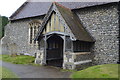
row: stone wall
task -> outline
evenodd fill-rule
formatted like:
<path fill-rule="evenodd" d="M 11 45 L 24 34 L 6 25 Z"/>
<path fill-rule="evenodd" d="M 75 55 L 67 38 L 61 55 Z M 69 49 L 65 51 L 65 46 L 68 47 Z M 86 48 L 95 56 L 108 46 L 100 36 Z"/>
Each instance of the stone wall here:
<path fill-rule="evenodd" d="M 92 54 L 89 52 L 76 52 L 78 53 L 70 52 L 65 52 L 64 54 L 63 65 L 63 69 L 77 69 L 75 70 L 80 69 L 81 69 L 88 68 L 86 67 L 93 65 L 91 63 L 93 58 Z M 86 65 L 86 66 L 85 67 L 85 65 Z"/>
<path fill-rule="evenodd" d="M 95 57 L 94 58 L 94 64 L 98 64 L 113 63 L 117 63 L 118 59 L 118 54 L 119 48 L 118 50 L 119 45 L 118 44 L 119 42 L 117 36 L 118 38 L 118 34 L 119 30 L 118 32 L 119 29 L 118 24 L 119 26 L 118 19 L 117 8 L 117 4 L 115 3 L 113 4 L 108 4 L 108 5 L 92 7 L 80 9 L 75 11 L 76 13 L 79 17 L 82 23 L 86 29 L 96 41 L 94 47 L 92 51 L 92 55 L 93 53 Z"/>
<path fill-rule="evenodd" d="M 117 63 L 118 59 L 118 55 L 119 47 L 118 43 L 119 43 L 117 36 L 118 38 L 118 27 L 119 29 L 118 24 L 119 26 L 118 21 L 117 6 L 114 2 L 114 4 L 108 4 L 108 5 L 92 7 L 80 9 L 75 11 L 79 18 L 80 18 L 81 22 L 84 26 L 86 29 L 96 41 L 92 50 L 91 54 L 95 55 L 94 56 L 94 58 L 93 63 L 96 64 L 115 63 Z M 13 22 L 9 23 L 5 28 L 5 35 L 3 39 L 2 37 L 2 52 L 3 54 L 16 53 L 20 54 L 21 53 L 28 53 L 32 55 L 36 54 L 34 53 L 40 52 L 38 51 L 37 47 L 33 46 L 30 45 L 28 39 L 29 41 L 29 27 L 28 23 L 35 19 L 39 19 L 41 20 L 44 18 L 38 18 L 40 17 L 36 18 L 20 20 Z M 40 60 L 37 60 L 36 58 L 36 63 L 38 63 L 43 64 L 44 60 L 42 63 L 43 58 L 43 54 L 41 58 L 40 56 Z M 64 63 L 68 62 L 66 57 L 64 54 Z M 70 63 L 67 63 L 69 69 L 73 64 L 68 65 Z M 66 64 L 64 64 L 63 66 L 64 68 Z M 42 54 L 38 54 L 40 55 Z M 71 57 L 70 55 L 69 57 Z M 40 61 L 42 62 L 39 62 Z"/>
<path fill-rule="evenodd" d="M 5 35 L 2 39 L 2 54 L 6 54 L 15 53 L 20 54 L 27 53 L 31 55 L 34 55 L 37 51 L 38 50 L 37 46 L 30 45 L 29 40 L 29 24 L 32 20 L 36 20 L 37 19 L 41 20 L 44 18 L 39 17 L 37 18 L 27 19 L 15 21 L 8 24 L 5 28 Z"/>

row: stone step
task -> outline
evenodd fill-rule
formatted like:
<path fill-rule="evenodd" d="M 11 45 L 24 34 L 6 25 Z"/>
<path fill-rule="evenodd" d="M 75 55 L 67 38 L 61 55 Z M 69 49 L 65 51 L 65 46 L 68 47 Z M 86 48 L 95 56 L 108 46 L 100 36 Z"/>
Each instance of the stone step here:
<path fill-rule="evenodd" d="M 79 70 L 81 70 L 89 67 L 92 66 L 92 60 L 87 60 L 85 61 L 75 62 L 74 65 L 74 69 Z"/>
<path fill-rule="evenodd" d="M 86 60 L 84 61 L 74 62 L 74 65 L 78 65 L 88 63 L 93 61 L 91 60 Z"/>

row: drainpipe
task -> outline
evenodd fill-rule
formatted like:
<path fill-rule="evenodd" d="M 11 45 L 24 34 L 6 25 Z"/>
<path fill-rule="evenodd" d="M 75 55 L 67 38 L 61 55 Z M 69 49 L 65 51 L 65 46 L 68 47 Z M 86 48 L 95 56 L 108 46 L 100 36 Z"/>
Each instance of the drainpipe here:
<path fill-rule="evenodd" d="M 119 40 L 119 59 L 117 63 L 120 64 L 120 0 L 118 3 L 118 10 L 119 22 L 118 20 L 119 26 L 119 34 L 118 38 Z"/>

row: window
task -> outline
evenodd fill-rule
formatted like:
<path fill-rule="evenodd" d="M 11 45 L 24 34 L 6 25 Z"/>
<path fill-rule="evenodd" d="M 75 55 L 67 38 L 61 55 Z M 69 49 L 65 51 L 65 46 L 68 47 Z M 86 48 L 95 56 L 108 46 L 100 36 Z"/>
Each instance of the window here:
<path fill-rule="evenodd" d="M 32 44 L 32 33 L 33 35 L 32 31 L 32 27 L 30 27 L 30 44 Z"/>
<path fill-rule="evenodd" d="M 92 48 L 92 43 L 88 42 L 79 41 L 75 41 L 73 42 L 73 46 L 74 50 L 73 48 L 74 52 L 90 52 L 91 46 Z"/>
<path fill-rule="evenodd" d="M 38 29 L 41 24 L 41 22 L 37 20 L 35 20 L 29 23 L 29 43 L 35 45 L 37 45 L 37 41 L 34 41 L 34 37 L 35 38 L 38 31 Z"/>

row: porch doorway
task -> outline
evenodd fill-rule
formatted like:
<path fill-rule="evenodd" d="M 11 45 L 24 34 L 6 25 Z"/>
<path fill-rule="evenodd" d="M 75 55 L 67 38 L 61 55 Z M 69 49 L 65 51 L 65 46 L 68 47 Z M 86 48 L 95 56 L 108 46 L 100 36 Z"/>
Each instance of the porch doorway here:
<path fill-rule="evenodd" d="M 62 38 L 60 36 L 56 35 L 51 35 L 53 36 L 49 36 L 51 37 L 47 39 L 47 44 L 46 57 L 46 61 L 47 65 L 59 67 L 62 67 L 63 61 L 63 42 L 64 42 Z"/>

